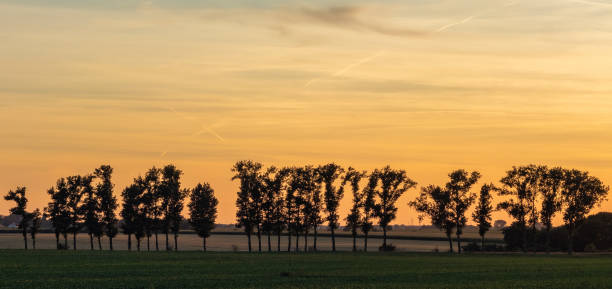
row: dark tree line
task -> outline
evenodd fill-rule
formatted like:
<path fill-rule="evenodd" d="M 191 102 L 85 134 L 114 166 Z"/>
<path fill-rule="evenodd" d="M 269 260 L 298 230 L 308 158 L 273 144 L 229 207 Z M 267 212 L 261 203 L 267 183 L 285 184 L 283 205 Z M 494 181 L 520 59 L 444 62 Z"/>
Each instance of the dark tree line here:
<path fill-rule="evenodd" d="M 353 197 L 353 205 L 350 213 L 345 219 L 351 228 L 354 244 L 353 249 L 357 250 L 356 239 L 360 228 L 365 236 L 364 250 L 367 250 L 367 236 L 376 219 L 383 230 L 383 245 L 380 250 L 387 250 L 387 227 L 396 218 L 397 210 L 396 201 L 408 190 L 416 186 L 416 182 L 412 181 L 403 170 L 396 170 L 389 167 L 375 170 L 370 174 L 350 168 L 346 170 L 337 164 L 332 163 L 316 167 L 312 166 L 279 168 L 273 167 L 265 169 L 262 164 L 248 160 L 237 162 L 232 169 L 234 175 L 233 180 L 238 180 L 240 183 L 236 201 L 238 226 L 243 228 L 247 236 L 249 252 L 253 250 L 251 236 L 256 234 L 258 243 L 258 251 L 262 251 L 262 234 L 268 235 L 268 251 L 272 251 L 271 234 L 277 234 L 277 251 L 281 251 L 280 242 L 282 234 L 286 232 L 288 239 L 287 251 L 300 251 L 300 236 L 304 237 L 303 251 L 309 251 L 308 236 L 314 234 L 312 250 L 317 251 L 318 228 L 327 222 L 332 238 L 332 250 L 335 251 L 335 232 L 340 226 L 339 204 L 344 195 L 346 185 L 350 184 Z M 367 177 L 368 184 L 361 189 L 360 182 Z"/>
<path fill-rule="evenodd" d="M 68 235 L 72 235 L 73 249 L 77 249 L 77 234 L 84 231 L 89 235 L 90 249 L 94 250 L 96 242 L 99 250 L 102 250 L 102 237 L 106 236 L 109 241 L 109 249 L 113 251 L 113 240 L 119 232 L 119 222 L 117 216 L 118 202 L 114 194 L 114 186 L 111 179 L 113 171 L 112 167 L 104 165 L 94 170 L 92 174 L 71 176 L 57 180 L 56 185 L 47 190 L 50 200 L 43 216 L 38 208 L 32 212 L 26 211 L 27 201 L 25 187 L 19 187 L 14 191 L 9 191 L 4 199 L 15 201 L 16 206 L 10 210 L 11 214 L 20 215 L 21 219 L 19 226 L 24 238 L 24 245 L 27 250 L 27 233 L 30 232 L 35 249 L 35 238 L 43 218 L 47 219 L 51 222 L 56 239 L 57 249 L 68 249 Z M 165 243 L 167 250 L 178 250 L 178 238 L 185 200 L 188 195 L 192 201 L 188 204 L 190 211 L 190 223 L 199 236 L 204 237 L 203 246 L 204 251 L 206 247 L 205 239 L 209 236 L 217 217 L 216 210 L 218 202 L 209 184 L 199 184 L 192 190 L 181 188 L 180 179 L 182 172 L 171 164 L 162 169 L 152 168 L 143 176 L 136 177 L 133 183 L 122 191 L 123 204 L 120 214 L 123 220 L 120 225 L 124 234 L 128 235 L 128 249 L 132 250 L 132 235 L 137 239 L 137 249 L 140 250 L 143 238 L 147 238 L 147 250 L 150 250 L 150 237 L 155 236 L 155 249 L 159 250 L 158 234 L 165 234 Z M 175 238 L 173 248 L 169 242 L 169 233 Z M 63 244 L 59 241 L 63 236 Z"/>
<path fill-rule="evenodd" d="M 529 165 L 511 168 L 500 181 L 501 186 L 497 187 L 492 184 L 485 184 L 481 188 L 479 197 L 469 191 L 481 176 L 477 171 L 470 174 L 463 170 L 458 170 L 449 174 L 450 180 L 444 187 L 432 185 L 422 188 L 421 194 L 410 205 L 420 213 L 420 218 L 427 217 L 431 219 L 432 224 L 445 232 L 449 242 L 450 252 L 453 252 L 452 239 L 452 232 L 455 231 L 458 244 L 458 251 L 461 252 L 460 236 L 467 219 L 465 213 L 477 198 L 478 200 L 472 219 L 477 223 L 484 247 L 485 235 L 491 226 L 491 214 L 494 209 L 492 203 L 492 192 L 496 192 L 503 200 L 494 208 L 505 211 L 515 220 L 513 227 L 517 227 L 521 234 L 521 247 L 524 252 L 528 251 L 530 244 L 527 233 L 535 231 L 538 223 L 544 224 L 546 232 L 546 251 L 549 252 L 550 233 L 554 216 L 561 211 L 568 234 L 568 254 L 572 253 L 572 241 L 576 231 L 591 210 L 605 200 L 609 189 L 597 178 L 589 175 L 589 173 L 573 169 L 551 168 L 544 166 Z"/>
<path fill-rule="evenodd" d="M 237 225 L 243 228 L 248 240 L 248 250 L 252 251 L 252 235 L 257 236 L 257 250 L 261 252 L 263 238 L 267 236 L 267 250 L 273 251 L 272 236 L 277 235 L 276 250 L 281 251 L 281 238 L 285 233 L 288 238 L 287 251 L 300 251 L 300 237 L 304 237 L 303 251 L 316 250 L 320 225 L 327 224 L 331 232 L 332 250 L 336 250 L 335 233 L 340 226 L 339 203 L 348 190 L 352 194 L 352 204 L 349 214 L 343 218 L 353 237 L 353 251 L 357 251 L 357 241 L 360 231 L 364 239 L 363 250 L 367 251 L 369 234 L 376 223 L 383 230 L 383 244 L 379 250 L 393 250 L 387 242 L 387 229 L 398 213 L 397 201 L 407 191 L 415 187 L 417 183 L 409 178 L 405 171 L 386 167 L 368 172 L 349 167 L 345 169 L 334 163 L 318 166 L 289 167 L 279 168 L 272 166 L 265 169 L 261 163 L 246 160 L 237 162 L 232 169 L 233 179 L 240 181 L 236 204 Z M 38 209 L 27 211 L 26 187 L 20 187 L 7 193 L 5 199 L 16 203 L 9 213 L 22 216 L 18 227 L 23 236 L 25 249 L 28 249 L 28 232 L 35 249 L 37 233 L 44 218 L 52 223 L 58 249 L 68 249 L 68 235 L 72 236 L 72 248 L 77 250 L 77 233 L 86 232 L 89 237 L 91 251 L 97 246 L 102 251 L 102 239 L 105 235 L 109 241 L 109 249 L 113 251 L 113 240 L 120 230 L 128 236 L 128 249 L 132 251 L 132 236 L 136 241 L 136 248 L 140 251 L 145 238 L 147 250 L 151 250 L 151 238 L 154 238 L 155 250 L 159 250 L 159 234 L 165 236 L 166 250 L 178 250 L 178 239 L 186 198 L 189 197 L 189 222 L 199 236 L 203 238 L 203 250 L 206 250 L 206 240 L 215 224 L 218 202 L 209 183 L 199 184 L 192 189 L 181 188 L 182 171 L 170 164 L 161 169 L 153 167 L 142 176 L 137 177 L 122 192 L 121 223 L 117 219 L 118 203 L 111 178 L 114 169 L 104 164 L 89 174 L 60 178 L 47 192 L 51 200 L 43 213 Z M 491 215 L 494 210 L 504 210 L 515 220 L 512 226 L 520 231 L 520 248 L 525 252 L 531 249 L 536 250 L 535 242 L 529 237 L 539 223 L 543 224 L 546 237 L 545 247 L 548 253 L 553 219 L 558 214 L 562 214 L 568 237 L 568 253 L 572 253 L 572 240 L 590 211 L 606 199 L 609 187 L 587 172 L 565 168 L 530 165 L 511 168 L 500 181 L 500 185 L 483 184 L 478 195 L 471 190 L 481 177 L 480 173 L 457 170 L 450 173 L 448 182 L 442 186 L 430 185 L 421 188 L 420 195 L 408 204 L 418 211 L 420 220 L 427 217 L 433 225 L 443 231 L 448 239 L 450 252 L 453 252 L 453 233 L 457 243 L 458 253 L 462 250 L 461 237 L 468 220 L 467 213 L 476 202 L 471 218 L 478 225 L 482 246 L 485 247 L 485 235 L 491 227 Z M 492 204 L 493 192 L 503 200 L 495 206 Z M 314 242 L 311 247 L 307 244 L 312 233 Z"/>

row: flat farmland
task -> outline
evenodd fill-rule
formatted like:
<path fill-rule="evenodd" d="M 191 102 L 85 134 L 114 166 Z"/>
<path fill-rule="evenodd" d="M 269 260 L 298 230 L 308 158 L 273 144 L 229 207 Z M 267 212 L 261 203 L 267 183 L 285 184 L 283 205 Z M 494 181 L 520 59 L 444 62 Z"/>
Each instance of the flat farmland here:
<path fill-rule="evenodd" d="M 552 255 L 554 256 L 513 254 L 507 255 L 450 255 L 446 253 L 311 253 L 307 254 L 283 253 L 182 252 L 70 251 L 42 250 L 35 251 L 13 250 L 0 250 L 0 288 L 612 288 L 612 258 L 603 255 L 577 256 Z"/>

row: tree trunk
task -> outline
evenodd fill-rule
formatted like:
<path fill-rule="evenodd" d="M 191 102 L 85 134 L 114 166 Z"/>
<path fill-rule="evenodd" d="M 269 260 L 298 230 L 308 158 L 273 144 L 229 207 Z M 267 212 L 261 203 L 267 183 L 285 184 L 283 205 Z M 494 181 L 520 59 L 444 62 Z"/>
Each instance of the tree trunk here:
<path fill-rule="evenodd" d="M 251 236 L 250 232 L 247 232 L 248 246 L 248 251 L 249 253 L 252 252 L 252 247 Z"/>
<path fill-rule="evenodd" d="M 74 246 L 73 250 L 77 250 L 76 241 L 77 232 L 75 231 L 73 234 L 73 248 Z"/>
<path fill-rule="evenodd" d="M 352 251 L 355 252 L 357 251 L 357 247 L 356 242 L 357 238 L 356 237 L 356 232 L 354 229 L 352 233 L 353 241 L 353 247 Z"/>
<path fill-rule="evenodd" d="M 147 235 L 147 251 L 150 251 L 150 235 Z"/>
<path fill-rule="evenodd" d="M 24 229 L 22 235 L 23 233 L 24 242 L 24 246 L 25 250 L 28 250 L 27 234 L 27 229 Z"/>
<path fill-rule="evenodd" d="M 308 252 L 308 231 L 306 231 L 304 235 L 304 252 Z"/>
<path fill-rule="evenodd" d="M 205 252 L 207 251 L 206 246 L 206 237 L 201 238 L 203 239 L 203 244 L 202 242 L 203 246 L 203 251 Z"/>
<path fill-rule="evenodd" d="M 259 225 L 258 224 L 257 229 L 258 246 L 258 250 L 261 254 L 262 251 L 261 238 L 261 230 Z"/>
<path fill-rule="evenodd" d="M 67 233 L 65 233 L 63 234 L 64 238 L 64 245 L 66 251 L 68 248 Z"/>
<path fill-rule="evenodd" d="M 94 249 L 93 234 L 91 233 L 89 233 L 90 241 L 90 250 L 93 251 Z"/>
<path fill-rule="evenodd" d="M 56 249 L 59 249 L 60 245 L 59 236 L 59 232 L 57 232 L 55 233 L 56 239 Z"/>
<path fill-rule="evenodd" d="M 109 237 L 109 250 L 112 251 L 113 251 L 113 238 L 111 237 Z"/>
<path fill-rule="evenodd" d="M 299 252 L 299 232 L 296 231 L 296 235 L 295 248 L 295 252 Z"/>
<path fill-rule="evenodd" d="M 156 251 L 159 251 L 159 247 L 158 236 L 158 232 L 155 232 L 155 243 Z"/>
<path fill-rule="evenodd" d="M 288 247 L 287 252 L 291 252 L 292 239 L 292 235 L 291 231 L 288 231 Z"/>
<path fill-rule="evenodd" d="M 369 233 L 368 231 L 364 231 L 364 252 L 367 252 L 368 250 L 368 233 Z"/>
<path fill-rule="evenodd" d="M 569 223 L 571 224 L 568 227 L 568 255 L 573 255 L 573 241 L 574 229 L 573 224 Z"/>
<path fill-rule="evenodd" d="M 331 228 L 332 245 L 332 252 L 335 252 L 336 251 L 335 234 L 334 228 L 333 226 L 329 228 Z"/>
<path fill-rule="evenodd" d="M 131 234 L 128 234 L 128 251 L 131 251 L 132 249 Z M 112 245 L 112 241 L 111 239 L 111 243 Z"/>
<path fill-rule="evenodd" d="M 98 236 L 98 242 L 99 250 L 102 251 L 101 238 L 101 236 Z"/>
<path fill-rule="evenodd" d="M 166 251 L 169 251 L 170 250 L 169 241 L 169 237 L 168 232 L 165 232 L 165 241 Z"/>
<path fill-rule="evenodd" d="M 460 238 L 461 234 L 459 233 L 456 234 L 457 238 L 458 249 L 458 254 L 461 254 L 462 250 L 461 245 L 461 236 Z"/>
<path fill-rule="evenodd" d="M 481 237 L 481 251 L 484 252 L 485 250 L 485 237 L 484 233 Z"/>
<path fill-rule="evenodd" d="M 525 225 L 523 225 L 522 232 L 522 250 L 525 254 L 527 251 L 527 230 Z"/>
<path fill-rule="evenodd" d="M 34 234 L 32 237 L 32 249 L 35 250 L 36 250 L 36 239 Z"/>
<path fill-rule="evenodd" d="M 453 247 L 453 243 L 451 235 L 451 233 L 448 233 L 446 234 L 449 242 L 449 253 L 454 253 Z"/>
<path fill-rule="evenodd" d="M 280 252 L 281 250 L 281 233 L 279 230 L 278 234 L 277 243 L 277 251 Z"/>
<path fill-rule="evenodd" d="M 174 236 L 174 247 L 175 251 L 178 251 L 178 233 L 175 233 Z"/>
<path fill-rule="evenodd" d="M 268 252 L 271 252 L 272 251 L 271 244 L 271 233 L 269 230 L 267 233 L 268 248 Z"/>
<path fill-rule="evenodd" d="M 140 247 L 141 243 L 141 239 L 139 238 L 137 238 L 137 251 L 140 252 L 141 246 Z"/>
<path fill-rule="evenodd" d="M 317 250 L 317 246 L 318 232 L 318 227 L 315 223 L 314 230 L 314 236 L 313 249 L 316 253 Z"/>
<path fill-rule="evenodd" d="M 386 243 L 387 237 L 387 226 L 383 226 L 383 251 L 386 251 L 387 247 L 387 241 Z"/>
<path fill-rule="evenodd" d="M 546 231 L 546 241 L 545 246 L 546 254 L 550 254 L 550 234 L 551 226 L 547 226 Z"/>

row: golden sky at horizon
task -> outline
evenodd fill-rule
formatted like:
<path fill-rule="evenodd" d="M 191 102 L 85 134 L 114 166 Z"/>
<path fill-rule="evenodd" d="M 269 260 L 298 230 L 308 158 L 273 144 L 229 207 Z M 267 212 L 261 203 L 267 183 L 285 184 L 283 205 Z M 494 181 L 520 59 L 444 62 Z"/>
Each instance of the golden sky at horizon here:
<path fill-rule="evenodd" d="M 136 176 L 151 167 L 174 163 L 185 172 L 184 183 L 187 187 L 203 181 L 210 182 L 220 199 L 219 223 L 234 223 L 234 203 L 237 184 L 230 181 L 232 163 L 243 158 L 276 165 L 322 164 L 333 161 L 367 170 L 388 165 L 406 170 L 420 185 L 443 184 L 449 171 L 459 168 L 482 171 L 483 182 L 496 181 L 512 166 L 532 163 L 582 168 L 612 185 L 612 8 L 612 1 L 592 0 L 493 1 L 489 0 L 442 1 L 273 1 L 204 1 L 0 0 L 0 160 L 0 193 L 18 186 L 28 186 L 32 209 L 47 204 L 46 190 L 60 177 L 88 173 L 101 164 L 111 164 L 115 169 L 116 195 Z M 418 194 L 414 189 L 401 199 L 397 224 L 417 224 L 416 215 L 405 204 Z M 11 204 L 0 200 L 0 214 L 6 214 Z M 341 210 L 346 213 L 350 196 L 346 196 Z M 612 210 L 610 200 L 599 210 Z M 494 217 L 509 219 L 503 212 Z"/>

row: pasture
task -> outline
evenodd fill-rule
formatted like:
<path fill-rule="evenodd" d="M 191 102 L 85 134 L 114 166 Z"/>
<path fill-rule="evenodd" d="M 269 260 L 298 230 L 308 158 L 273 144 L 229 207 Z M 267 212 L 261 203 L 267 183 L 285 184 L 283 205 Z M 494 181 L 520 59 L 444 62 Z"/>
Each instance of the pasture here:
<path fill-rule="evenodd" d="M 612 258 L 603 255 L 581 256 L 572 257 L 561 255 L 552 256 L 511 254 L 507 255 L 483 255 L 471 254 L 451 256 L 445 253 L 318 253 L 302 254 L 274 253 L 186 252 L 66 251 L 44 250 L 34 251 L 12 250 L 0 250 L 0 288 L 239 288 L 608 288 L 612 287 Z"/>

